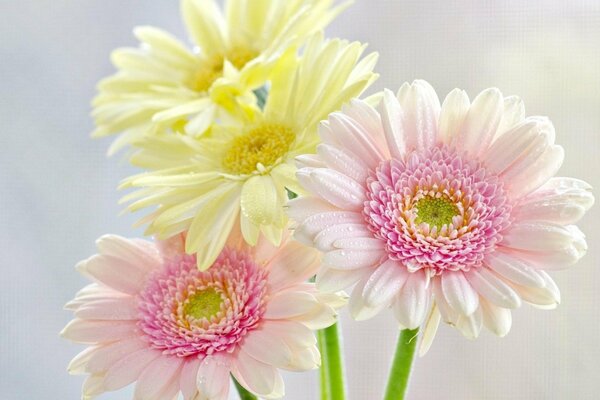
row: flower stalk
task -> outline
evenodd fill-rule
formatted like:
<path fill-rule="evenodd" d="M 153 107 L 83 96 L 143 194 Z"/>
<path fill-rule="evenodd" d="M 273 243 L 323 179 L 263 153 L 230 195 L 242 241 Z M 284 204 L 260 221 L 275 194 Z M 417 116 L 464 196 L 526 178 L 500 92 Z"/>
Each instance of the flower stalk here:
<path fill-rule="evenodd" d="M 346 395 L 344 376 L 343 361 L 341 345 L 341 337 L 337 323 L 327 328 L 318 331 L 317 337 L 322 360 L 320 375 L 321 383 L 321 400 L 344 400 Z"/>
<path fill-rule="evenodd" d="M 391 368 L 386 389 L 384 400 L 404 400 L 407 390 L 417 342 L 418 328 L 413 330 L 405 329 L 401 331 L 398 340 L 394 357 Z"/>

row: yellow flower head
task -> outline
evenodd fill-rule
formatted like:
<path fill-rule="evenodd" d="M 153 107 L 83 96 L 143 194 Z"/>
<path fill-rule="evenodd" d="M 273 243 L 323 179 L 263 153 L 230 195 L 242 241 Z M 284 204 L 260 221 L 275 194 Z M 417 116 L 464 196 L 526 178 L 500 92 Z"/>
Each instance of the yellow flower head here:
<path fill-rule="evenodd" d="M 324 41 L 320 35 L 314 35 L 309 40 L 301 55 L 291 48 L 281 56 L 271 73 L 269 93 L 264 108 L 238 120 L 236 124 L 214 126 L 210 134 L 201 137 L 165 134 L 145 138 L 139 145 L 140 149 L 132 158 L 133 163 L 153 171 L 126 179 L 122 187 L 137 187 L 141 189 L 127 196 L 123 201 L 133 201 L 128 207 L 132 211 L 149 206 L 159 207 L 142 221 L 149 223 L 148 233 L 166 237 L 187 230 L 186 252 L 197 253 L 199 268 L 207 268 L 219 253 L 235 224 L 239 224 L 244 239 L 253 246 L 261 233 L 274 244 L 278 244 L 288 220 L 283 211 L 287 198 L 287 190 L 301 192 L 295 174 L 294 158 L 300 154 L 314 153 L 319 140 L 317 132 L 318 123 L 351 99 L 360 95 L 377 77 L 372 71 L 378 54 L 372 53 L 360 60 L 365 46 L 357 42 L 349 42 L 337 39 Z"/>
<path fill-rule="evenodd" d="M 112 60 L 118 71 L 98 84 L 98 94 L 93 101 L 93 117 L 97 127 L 92 136 L 98 137 L 122 133 L 108 152 L 113 153 L 128 144 L 134 144 L 140 139 L 166 130 L 197 135 L 205 133 L 214 121 L 227 119 L 231 113 L 243 112 L 246 104 L 256 101 L 251 91 L 263 85 L 272 66 L 286 48 L 304 41 L 307 37 L 325 27 L 345 6 L 334 6 L 334 0 L 226 0 L 224 14 L 214 0 L 181 0 L 182 17 L 196 46 L 191 50 L 169 33 L 153 27 L 137 27 L 134 32 L 141 43 L 140 48 L 123 48 L 113 51 Z"/>

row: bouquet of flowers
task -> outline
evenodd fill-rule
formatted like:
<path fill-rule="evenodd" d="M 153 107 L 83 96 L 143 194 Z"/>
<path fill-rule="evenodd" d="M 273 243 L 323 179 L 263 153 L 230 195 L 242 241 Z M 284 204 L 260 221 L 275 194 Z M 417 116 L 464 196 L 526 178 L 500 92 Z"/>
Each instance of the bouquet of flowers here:
<path fill-rule="evenodd" d="M 426 354 L 441 321 L 475 340 L 483 327 L 503 337 L 511 328 L 511 311 L 525 302 L 542 309 L 554 309 L 560 301 L 560 292 L 548 272 L 573 266 L 587 251 L 584 234 L 574 225 L 595 202 L 589 184 L 575 178 L 554 177 L 563 162 L 563 148 L 555 144 L 555 130 L 548 117 L 526 117 L 522 100 L 491 88 L 470 99 L 464 91 L 455 88 L 441 101 L 429 83 L 420 80 L 361 99 L 362 94 L 375 80 L 376 53 L 366 54 L 363 43 L 325 38 L 321 30 L 347 6 L 330 0 L 226 0 L 223 11 L 214 0 L 181 0 L 182 15 L 194 45 L 190 48 L 168 33 L 153 27 L 135 28 L 140 47 L 117 49 L 111 57 L 118 72 L 100 82 L 93 104 L 96 137 L 118 135 L 108 152 L 124 151 L 132 164 L 144 171 L 125 179 L 119 187 L 130 190 L 123 199 L 129 211 L 150 210 L 139 220 L 149 240 L 106 235 L 97 240 L 98 253 L 77 264 L 77 270 L 92 281 L 65 306 L 76 316 L 61 333 L 69 340 L 90 345 L 70 362 L 69 373 L 88 375 L 83 386 L 84 400 L 135 383 L 135 400 L 224 400 L 234 386 L 242 399 L 276 399 L 285 396 L 281 370 L 302 371 L 321 368 L 321 400 L 344 400 L 346 394 L 336 311 L 347 306 L 353 319 L 365 320 L 390 307 L 401 329 L 384 399 L 404 399 L 415 353 Z"/>

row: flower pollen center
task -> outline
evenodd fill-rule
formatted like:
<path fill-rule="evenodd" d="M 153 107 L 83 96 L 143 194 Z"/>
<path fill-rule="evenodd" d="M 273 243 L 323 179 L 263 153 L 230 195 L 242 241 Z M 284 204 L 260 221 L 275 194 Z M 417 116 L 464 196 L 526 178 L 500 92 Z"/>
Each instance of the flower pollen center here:
<path fill-rule="evenodd" d="M 196 292 L 188 298 L 186 303 L 184 306 L 184 314 L 192 317 L 196 319 L 202 319 L 204 318 L 209 320 L 220 311 L 223 300 L 220 294 L 213 288 L 208 288 Z"/>
<path fill-rule="evenodd" d="M 445 197 L 441 197 L 425 196 L 416 202 L 415 207 L 417 214 L 415 221 L 417 224 L 426 223 L 431 227 L 436 227 L 440 229 L 445 225 L 451 225 L 453 217 L 457 216 L 460 212 L 457 206 L 449 199 Z"/>
<path fill-rule="evenodd" d="M 223 160 L 223 166 L 226 171 L 236 174 L 249 174 L 261 169 L 273 166 L 287 153 L 291 145 L 295 139 L 295 132 L 286 126 L 275 124 L 265 124 L 257 127 L 245 134 L 235 138 L 231 142 Z"/>

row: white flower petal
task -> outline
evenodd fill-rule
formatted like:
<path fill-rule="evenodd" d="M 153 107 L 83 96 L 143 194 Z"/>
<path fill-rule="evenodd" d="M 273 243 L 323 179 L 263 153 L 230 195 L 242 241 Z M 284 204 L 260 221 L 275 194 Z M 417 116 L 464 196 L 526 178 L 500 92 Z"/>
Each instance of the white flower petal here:
<path fill-rule="evenodd" d="M 437 139 L 438 126 L 438 122 L 441 106 L 435 90 L 426 82 L 422 80 L 416 80 L 410 85 L 406 83 L 402 85 L 398 92 L 397 96 L 403 112 L 403 128 L 407 149 L 415 149 L 422 151 L 432 148 L 435 144 Z"/>
<path fill-rule="evenodd" d="M 563 225 L 577 222 L 594 203 L 594 197 L 591 191 L 591 186 L 585 182 L 574 178 L 551 178 L 547 183 L 521 201 L 519 205 L 513 212 L 515 216 L 520 220 L 534 220 L 551 222 Z"/>
<path fill-rule="evenodd" d="M 474 99 L 465 118 L 459 133 L 455 138 L 453 143 L 456 147 L 473 156 L 476 156 L 487 150 L 493 139 L 503 114 L 503 97 L 500 91 L 494 87 L 483 91 Z"/>
<path fill-rule="evenodd" d="M 444 322 L 449 324 L 454 325 L 458 317 L 458 313 L 452 309 L 446 300 L 442 290 L 441 277 L 433 277 L 430 282 L 431 287 L 434 297 L 434 307 L 438 307 L 437 308 Z"/>
<path fill-rule="evenodd" d="M 263 325 L 263 329 L 273 335 L 277 336 L 286 342 L 289 347 L 293 350 L 314 346 L 317 342 L 314 333 L 310 329 L 300 322 L 288 320 L 266 320 Z"/>
<path fill-rule="evenodd" d="M 381 304 L 377 306 L 373 307 L 366 304 L 363 297 L 363 293 L 364 287 L 370 277 L 367 276 L 357 283 L 352 292 L 350 298 L 348 306 L 352 318 L 358 321 L 366 320 L 372 318 L 385 308 L 388 304 Z"/>
<path fill-rule="evenodd" d="M 478 307 L 475 312 L 468 316 L 463 315 L 459 315 L 455 326 L 463 335 L 466 338 L 472 340 L 476 339 L 479 335 L 482 325 L 482 311 L 480 307 Z"/>
<path fill-rule="evenodd" d="M 509 96 L 504 98 L 504 110 L 503 114 L 502 119 L 497 129 L 496 137 L 498 137 L 511 128 L 520 122 L 525 118 L 525 109 L 524 104 L 521 98 L 517 96 Z"/>
<path fill-rule="evenodd" d="M 319 265 L 319 254 L 316 250 L 307 247 L 295 241 L 289 241 L 283 246 L 269 262 L 269 275 L 268 280 L 271 286 L 271 291 L 277 291 L 292 285 L 305 281 L 311 277 L 317 272 Z"/>
<path fill-rule="evenodd" d="M 99 342 L 109 342 L 130 337 L 136 335 L 136 321 L 130 321 L 96 320 L 85 320 L 76 318 L 70 321 L 61 333 L 61 336 L 78 343 L 86 343 L 93 344 Z"/>
<path fill-rule="evenodd" d="M 313 295 L 309 293 L 301 291 L 287 291 L 277 293 L 270 299 L 263 318 L 270 319 L 284 319 L 310 312 L 319 306 L 319 303 Z"/>
<path fill-rule="evenodd" d="M 519 168 L 518 172 L 509 176 L 503 174 L 502 178 L 510 183 L 509 192 L 512 198 L 517 199 L 522 197 L 534 191 L 555 175 L 561 166 L 564 159 L 564 151 L 562 147 L 557 145 L 548 146 L 548 148 L 539 157 L 529 160 L 527 165 Z"/>
<path fill-rule="evenodd" d="M 374 268 L 365 268 L 350 270 L 340 270 L 333 268 L 324 266 L 317 275 L 316 280 L 316 285 L 319 290 L 325 292 L 336 292 L 351 286 L 363 278 L 367 275 L 370 275 Z"/>
<path fill-rule="evenodd" d="M 367 238 L 371 236 L 371 232 L 366 227 L 363 223 L 348 224 L 340 224 L 331 226 L 323 230 L 315 236 L 314 241 L 315 248 L 323 252 L 335 250 L 334 242 L 335 243 L 341 240 L 347 240 L 353 238 Z"/>
<path fill-rule="evenodd" d="M 579 233 L 561 225 L 543 222 L 524 222 L 513 224 L 507 231 L 504 236 L 502 242 L 502 246 L 529 251 L 550 251 L 554 249 L 563 249 L 568 247 L 575 241 L 579 239 Z"/>
<path fill-rule="evenodd" d="M 364 224 L 364 219 L 361 214 L 349 211 L 334 211 L 336 212 L 319 213 L 307 218 L 295 229 L 294 234 L 295 239 L 306 245 L 312 246 L 317 235 L 322 231 L 329 227 L 345 224 Z"/>
<path fill-rule="evenodd" d="M 158 395 L 170 384 L 172 380 L 176 380 L 179 376 L 178 373 L 183 362 L 182 358 L 175 356 L 162 356 L 151 362 L 144 370 L 139 377 L 136 383 L 134 397 L 137 399 L 154 399 L 159 400 Z"/>
<path fill-rule="evenodd" d="M 77 318 L 93 320 L 137 320 L 139 316 L 138 315 L 137 303 L 133 297 L 117 297 L 87 302 L 77 309 L 74 314 Z"/>
<path fill-rule="evenodd" d="M 241 348 L 237 357 L 234 361 L 235 368 L 231 371 L 238 382 L 244 386 L 251 392 L 260 396 L 267 396 L 271 394 L 275 391 L 279 373 L 276 368 L 263 363 L 255 359 L 249 355 Z"/>
<path fill-rule="evenodd" d="M 125 293 L 132 294 L 136 294 L 143 288 L 147 273 L 144 269 L 138 268 L 136 264 L 131 263 L 112 256 L 97 254 L 77 264 L 76 269 L 85 276 L 102 283 L 112 288 Z"/>
<path fill-rule="evenodd" d="M 538 308 L 545 309 L 553 309 L 557 307 L 560 302 L 560 291 L 552 278 L 548 274 L 543 271 L 538 271 L 543 277 L 545 281 L 545 285 L 543 288 L 533 287 L 527 287 L 514 284 L 511 285 L 524 301 Z"/>
<path fill-rule="evenodd" d="M 371 237 L 353 237 L 351 238 L 345 238 L 337 239 L 333 244 L 333 248 L 344 249 L 369 250 L 383 250 L 385 247 L 385 243 L 381 240 L 377 238 Z"/>
<path fill-rule="evenodd" d="M 303 222 L 304 220 L 313 215 L 327 212 L 340 211 L 336 207 L 321 199 L 313 196 L 302 196 L 288 201 L 286 208 L 286 212 L 291 219 L 299 223 Z"/>
<path fill-rule="evenodd" d="M 430 314 L 425 325 L 419 347 L 419 356 L 422 357 L 428 352 L 432 344 L 438 329 L 441 318 L 441 315 L 435 303 L 431 309 Z"/>
<path fill-rule="evenodd" d="M 499 174 L 516 165 L 517 166 L 525 161 L 532 156 L 532 152 L 537 148 L 544 149 L 548 144 L 553 134 L 554 128 L 551 122 L 547 118 L 529 117 L 514 126 L 497 139 L 488 150 L 483 158 L 487 170 L 495 174 Z"/>
<path fill-rule="evenodd" d="M 318 156 L 314 154 L 306 154 L 295 157 L 296 164 L 298 169 L 311 168 L 324 168 L 327 166 L 322 159 Z M 307 187 L 304 188 L 308 189 Z"/>
<path fill-rule="evenodd" d="M 193 400 L 198 392 L 196 381 L 199 367 L 201 362 L 201 360 L 193 357 L 189 357 L 185 362 L 183 366 L 180 374 L 179 385 L 184 400 Z"/>
<path fill-rule="evenodd" d="M 464 90 L 454 89 L 446 97 L 441 107 L 438 139 L 442 144 L 450 144 L 455 137 L 459 134 L 470 106 L 470 101 L 468 96 Z"/>
<path fill-rule="evenodd" d="M 85 367 L 85 371 L 93 373 L 104 373 L 114 364 L 121 359 L 134 352 L 147 348 L 147 344 L 138 337 L 135 336 L 130 338 L 117 341 L 98 348 L 91 357 L 90 356 Z"/>
<path fill-rule="evenodd" d="M 506 308 L 517 308 L 521 305 L 521 301 L 517 293 L 499 278 L 490 270 L 486 268 L 477 268 L 475 269 L 471 269 L 465 276 L 475 290 L 482 296 L 491 302 L 499 306 Z"/>
<path fill-rule="evenodd" d="M 483 323 L 486 328 L 499 337 L 504 337 L 510 330 L 512 323 L 512 315 L 510 310 L 505 308 L 499 307 L 483 299 L 480 299 L 480 304 L 482 308 Z"/>
<path fill-rule="evenodd" d="M 254 358 L 266 364 L 282 368 L 291 363 L 292 359 L 292 351 L 283 339 L 276 335 L 272 334 L 266 329 L 259 329 L 251 332 L 244 338 L 243 349 L 245 352 Z"/>
<path fill-rule="evenodd" d="M 403 121 L 403 111 L 397 98 L 390 90 L 384 89 L 383 94 L 383 98 L 379 106 L 379 110 L 387 144 L 392 158 L 403 159 L 406 151 L 406 142 Z"/>
<path fill-rule="evenodd" d="M 457 313 L 467 316 L 472 314 L 477 308 L 479 304 L 479 296 L 469 283 L 461 271 L 446 271 L 441 275 L 442 291 L 447 302 Z"/>
<path fill-rule="evenodd" d="M 353 154 L 331 145 L 325 144 L 319 144 L 317 147 L 317 152 L 321 159 L 324 160 L 327 166 L 341 173 L 346 175 L 363 186 L 368 176 L 369 170 L 368 166 L 358 157 Z"/>
<path fill-rule="evenodd" d="M 313 346 L 297 350 L 293 354 L 293 358 L 290 364 L 283 368 L 288 370 L 301 372 L 313 369 L 317 369 L 321 364 L 321 357 L 317 347 L 313 345 Z"/>
<path fill-rule="evenodd" d="M 343 141 L 337 142 L 338 145 L 346 149 L 356 156 L 361 158 L 371 169 L 375 168 L 386 156 L 372 137 L 370 132 L 366 132 L 362 126 L 347 115 L 337 112 L 333 112 L 329 117 L 328 122 L 332 135 L 343 139 Z"/>
<path fill-rule="evenodd" d="M 127 262 L 137 269 L 143 269 L 147 271 L 153 270 L 159 268 L 161 264 L 161 260 L 160 256 L 153 245 L 148 242 L 141 240 L 132 240 L 116 235 L 102 235 L 96 242 L 99 253 L 115 257 Z"/>
<path fill-rule="evenodd" d="M 384 250 L 358 250 L 340 249 L 338 250 L 330 251 L 324 254 L 322 262 L 337 269 L 354 269 L 370 267 L 380 263 L 386 254 Z"/>
<path fill-rule="evenodd" d="M 571 267 L 585 255 L 587 251 L 587 245 L 584 234 L 575 226 L 572 225 L 565 227 L 571 232 L 573 241 L 567 247 L 561 248 L 553 248 L 542 251 L 512 251 L 512 249 L 507 249 L 528 263 L 529 265 L 537 270 L 543 269 L 550 270 L 559 270 Z"/>
<path fill-rule="evenodd" d="M 485 265 L 503 277 L 513 282 L 526 286 L 540 287 L 544 286 L 544 280 L 534 269 L 529 266 L 522 260 L 508 252 L 504 252 L 499 247 L 495 252 L 487 255 L 484 261 Z"/>
<path fill-rule="evenodd" d="M 229 390 L 230 382 L 231 358 L 225 355 L 218 354 L 205 357 L 200 364 L 197 372 L 196 381 L 196 385 L 200 394 L 201 399 L 211 400 L 215 399 L 226 399 Z"/>
<path fill-rule="evenodd" d="M 162 355 L 160 351 L 152 349 L 146 348 L 130 354 L 118 361 L 107 371 L 103 384 L 105 390 L 110 391 L 119 389 L 137 380 L 140 375 L 146 367 L 153 361 Z"/>
<path fill-rule="evenodd" d="M 336 322 L 337 318 L 337 312 L 330 306 L 326 304 L 321 303 L 315 308 L 311 311 L 303 314 L 292 317 L 294 321 L 300 322 L 310 329 L 313 330 L 317 330 L 326 328 L 332 325 Z"/>
<path fill-rule="evenodd" d="M 313 186 L 319 195 L 333 205 L 342 209 L 358 211 L 362 210 L 365 199 L 365 189 L 355 181 L 347 176 L 339 172 L 333 170 L 321 168 L 315 168 L 309 173 L 312 180 Z"/>
<path fill-rule="evenodd" d="M 393 260 L 387 260 L 378 267 L 377 267 L 367 280 L 364 286 L 362 294 L 365 304 L 370 307 L 375 307 L 383 305 L 388 306 L 393 297 L 398 293 L 410 275 L 402 264 Z"/>
<path fill-rule="evenodd" d="M 392 306 L 397 320 L 408 329 L 414 329 L 422 324 L 429 310 L 429 303 L 430 293 L 428 287 L 428 279 L 424 272 L 422 270 L 409 274 L 408 278 L 399 293 L 398 293 Z"/>

